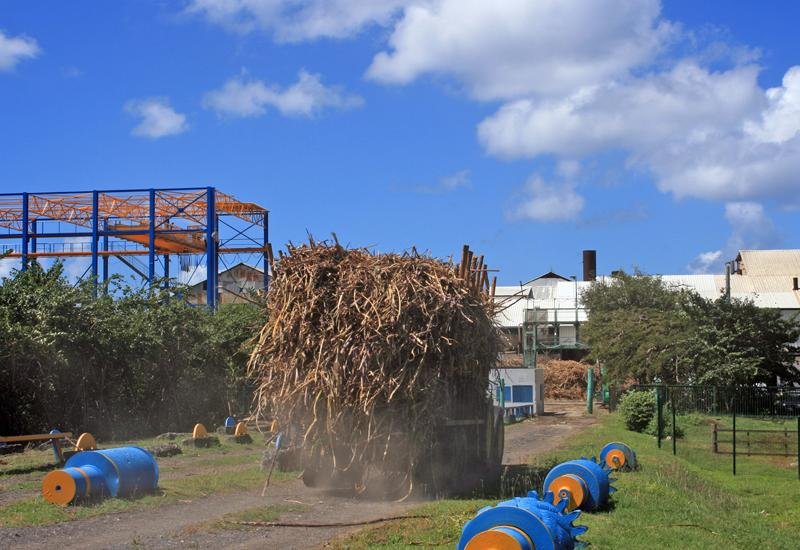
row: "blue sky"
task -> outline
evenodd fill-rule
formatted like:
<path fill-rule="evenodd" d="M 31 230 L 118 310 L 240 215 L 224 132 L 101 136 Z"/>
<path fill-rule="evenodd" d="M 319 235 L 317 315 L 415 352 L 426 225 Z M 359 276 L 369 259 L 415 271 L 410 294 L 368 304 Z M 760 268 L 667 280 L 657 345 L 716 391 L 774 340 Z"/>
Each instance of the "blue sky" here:
<path fill-rule="evenodd" d="M 798 247 L 800 170 L 800 58 L 795 26 L 800 17 L 798 2 L 595 0 L 585 2 L 442 0 L 204 0 L 133 2 L 47 2 L 3 0 L 0 9 L 0 192 L 145 187 L 213 186 L 270 209 L 274 244 L 337 233 L 342 241 L 384 250 L 426 249 L 441 257 L 458 252 L 464 242 L 485 254 L 507 285 L 554 268 L 565 275 L 580 274 L 580 251 L 597 248 L 600 272 L 636 266 L 653 273 L 713 272 L 739 248 Z"/>

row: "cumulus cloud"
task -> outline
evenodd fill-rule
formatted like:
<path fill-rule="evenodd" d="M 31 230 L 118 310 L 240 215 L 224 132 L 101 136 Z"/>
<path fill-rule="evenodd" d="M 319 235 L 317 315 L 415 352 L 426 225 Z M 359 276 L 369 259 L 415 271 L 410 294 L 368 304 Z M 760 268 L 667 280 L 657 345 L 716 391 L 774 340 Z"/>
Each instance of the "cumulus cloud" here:
<path fill-rule="evenodd" d="M 0 29 L 0 71 L 9 71 L 14 69 L 18 63 L 26 59 L 32 59 L 38 56 L 42 52 L 36 40 L 32 38 L 24 36 L 19 36 L 13 37 L 6 34 Z"/>
<path fill-rule="evenodd" d="M 724 262 L 734 258 L 739 250 L 771 248 L 781 245 L 782 238 L 772 219 L 768 216 L 762 204 L 755 202 L 730 202 L 725 205 L 725 212 L 724 216 L 731 228 L 731 232 L 723 248 L 719 250 L 700 253 L 687 267 L 691 273 L 721 273 L 724 268 Z"/>
<path fill-rule="evenodd" d="M 687 266 L 689 273 L 694 274 L 698 274 L 717 273 L 722 262 L 723 253 L 722 250 L 716 250 L 699 253 Z"/>
<path fill-rule="evenodd" d="M 125 105 L 125 111 L 134 116 L 142 118 L 140 122 L 131 132 L 134 136 L 156 139 L 171 135 L 175 135 L 185 132 L 188 128 L 186 116 L 175 111 L 170 105 L 168 100 L 163 98 L 148 98 L 148 99 L 128 101 Z"/>
<path fill-rule="evenodd" d="M 758 67 L 750 65 L 713 73 L 691 61 L 683 61 L 668 71 L 582 89 L 563 99 L 539 101 L 526 99 L 509 102 L 479 125 L 478 136 L 487 151 L 497 156 L 509 158 L 534 157 L 544 154 L 577 156 L 612 150 L 629 152 L 629 165 L 646 169 L 654 175 L 659 189 L 679 197 L 696 197 L 730 201 L 782 194 L 797 187 L 796 175 L 800 169 L 800 117 L 792 116 L 800 106 L 800 71 L 795 67 L 788 71 L 781 87 L 765 91 L 757 83 Z"/>
<path fill-rule="evenodd" d="M 272 33 L 278 42 L 297 42 L 322 38 L 345 38 L 353 36 L 366 27 L 373 25 L 387 25 L 401 8 L 409 4 L 414 0 L 201 0 L 190 0 L 186 8 L 186 13 L 201 16 L 232 31 L 243 33 L 259 30 Z"/>
<path fill-rule="evenodd" d="M 391 49 L 376 55 L 367 73 L 370 78 L 391 84 L 406 84 L 425 74 L 444 74 L 462 81 L 474 96 L 482 99 L 511 98 L 527 94 L 559 94 L 572 92 L 578 87 L 601 83 L 650 59 L 672 32 L 671 24 L 659 20 L 659 0 L 549 0 L 534 2 L 527 0 L 505 0 L 501 2 L 488 2 L 484 0 L 439 0 L 408 6 L 388 41 Z"/>
<path fill-rule="evenodd" d="M 269 105 L 285 116 L 294 116 L 313 117 L 326 108 L 348 109 L 362 105 L 364 100 L 358 96 L 346 93 L 341 87 L 323 85 L 320 74 L 314 74 L 301 70 L 296 83 L 283 89 L 274 85 L 269 85 L 259 80 L 248 80 L 243 76 L 230 79 L 219 89 L 205 94 L 204 106 L 215 111 L 222 116 L 239 117 L 252 117 L 264 115 Z"/>
<path fill-rule="evenodd" d="M 532 175 L 523 187 L 517 204 L 507 212 L 507 217 L 511 220 L 530 220 L 540 222 L 556 222 L 567 221 L 576 219 L 583 209 L 586 200 L 575 190 L 575 184 L 570 181 L 564 181 L 553 183 L 546 182 L 538 175 Z"/>
<path fill-rule="evenodd" d="M 725 218 L 731 226 L 731 233 L 727 245 L 727 249 L 732 252 L 742 249 L 749 249 L 770 248 L 780 243 L 781 237 L 773 222 L 766 213 L 762 204 L 754 202 L 732 202 L 725 205 Z"/>

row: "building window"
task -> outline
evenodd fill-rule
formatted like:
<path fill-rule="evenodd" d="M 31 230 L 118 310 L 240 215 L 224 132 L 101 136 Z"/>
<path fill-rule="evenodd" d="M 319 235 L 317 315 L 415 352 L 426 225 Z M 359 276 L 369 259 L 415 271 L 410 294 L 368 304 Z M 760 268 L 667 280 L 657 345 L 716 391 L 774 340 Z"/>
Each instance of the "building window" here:
<path fill-rule="evenodd" d="M 533 385 L 516 385 L 512 387 L 512 401 L 515 403 L 533 403 Z"/>
<path fill-rule="evenodd" d="M 507 402 L 511 401 L 512 394 L 510 386 L 505 386 L 502 388 L 503 392 L 501 399 L 501 387 L 497 385 L 496 392 L 496 398 L 498 402 Z"/>

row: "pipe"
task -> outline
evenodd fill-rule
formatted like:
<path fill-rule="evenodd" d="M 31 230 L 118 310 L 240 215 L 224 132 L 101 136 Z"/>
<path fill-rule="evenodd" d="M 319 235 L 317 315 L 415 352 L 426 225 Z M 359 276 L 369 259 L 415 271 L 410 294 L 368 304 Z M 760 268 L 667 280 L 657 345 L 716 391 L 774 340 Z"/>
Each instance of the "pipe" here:
<path fill-rule="evenodd" d="M 596 250 L 583 250 L 583 281 L 595 281 L 597 276 L 596 256 L 597 256 Z"/>

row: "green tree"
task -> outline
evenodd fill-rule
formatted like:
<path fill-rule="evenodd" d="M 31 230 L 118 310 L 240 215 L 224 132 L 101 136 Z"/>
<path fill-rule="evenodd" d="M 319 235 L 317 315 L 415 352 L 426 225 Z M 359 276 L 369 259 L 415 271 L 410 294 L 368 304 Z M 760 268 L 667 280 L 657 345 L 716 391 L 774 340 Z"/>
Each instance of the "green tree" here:
<path fill-rule="evenodd" d="M 730 385 L 761 383 L 775 384 L 778 377 L 787 382 L 800 380 L 793 364 L 797 349 L 794 344 L 800 335 L 796 319 L 783 319 L 779 311 L 756 307 L 752 302 L 720 299 L 711 302 L 692 292 L 670 287 L 659 278 L 637 273 L 633 275 L 622 274 L 610 281 L 597 283 L 585 292 L 582 299 L 588 310 L 588 319 L 583 329 L 584 337 L 591 348 L 590 357 L 603 363 L 610 378 L 618 382 L 635 381 L 639 383 L 661 382 Z"/>
<path fill-rule="evenodd" d="M 798 349 L 794 344 L 800 336 L 800 328 L 795 319 L 784 319 L 779 310 L 759 308 L 751 301 L 718 299 L 712 302 L 693 294 L 688 302 L 686 310 L 693 328 L 683 353 L 691 364 L 694 376 L 692 381 L 700 384 L 729 385 L 760 383 L 774 385 L 778 377 L 785 382 L 800 381 L 797 370 L 793 365 Z"/>
<path fill-rule="evenodd" d="M 265 309 L 255 304 L 222 306 L 216 314 L 204 307 L 194 307 L 176 297 L 177 291 L 128 286 L 120 279 L 112 279 L 106 292 L 94 299 L 92 283 L 72 284 L 66 279 L 60 263 L 47 270 L 34 261 L 26 271 L 13 272 L 0 286 L 0 433 L 24 433 L 57 427 L 74 431 L 90 431 L 101 437 L 128 437 L 166 431 L 186 431 L 199 420 L 213 426 L 227 416 L 229 410 L 247 411 L 245 380 L 248 340 L 254 336 Z"/>
<path fill-rule="evenodd" d="M 588 311 L 588 320 L 582 328 L 584 338 L 591 348 L 590 359 L 601 361 L 606 369 L 606 375 L 612 379 L 621 382 L 633 380 L 639 383 L 649 383 L 655 380 L 676 381 L 681 379 L 687 366 L 681 355 L 681 350 L 690 334 L 690 320 L 684 312 L 684 305 L 688 299 L 688 292 L 671 290 L 660 278 L 647 276 L 638 272 L 633 275 L 622 273 L 612 280 L 595 283 L 583 293 L 582 300 Z"/>

